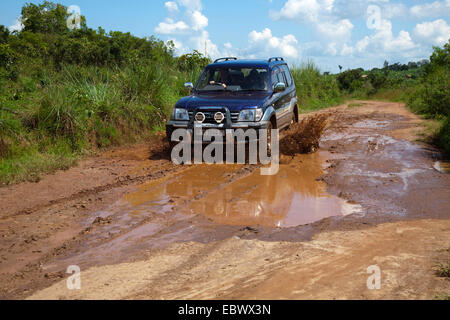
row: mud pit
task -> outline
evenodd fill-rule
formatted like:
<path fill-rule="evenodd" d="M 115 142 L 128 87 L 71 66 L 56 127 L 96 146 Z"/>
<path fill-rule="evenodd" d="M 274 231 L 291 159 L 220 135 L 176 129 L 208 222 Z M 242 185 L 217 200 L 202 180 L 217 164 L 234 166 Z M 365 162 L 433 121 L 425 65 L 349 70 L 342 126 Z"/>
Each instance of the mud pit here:
<path fill-rule="evenodd" d="M 1 219 L 0 296 L 6 298 L 155 298 L 159 299 L 182 298 L 431 298 L 437 293 L 450 291 L 448 282 L 435 276 L 432 268 L 436 259 L 447 259 L 450 235 L 450 177 L 444 169 L 445 163 L 436 149 L 413 141 L 423 122 L 398 103 L 363 102 L 364 106 L 357 108 L 338 107 L 331 110 L 328 126 L 320 142 L 320 151 L 309 155 L 282 156 L 279 173 L 274 176 L 261 176 L 257 165 L 214 165 L 174 166 L 155 140 L 151 144 L 153 149 L 136 147 L 112 151 L 99 158 L 86 160 L 78 167 L 56 175 L 58 180 L 47 177 L 37 184 L 24 184 L 0 190 L 2 213 Z M 374 293 L 365 289 L 365 268 L 377 263 L 385 273 L 384 290 Z M 75 292 L 65 288 L 66 267 L 77 264 L 82 269 L 83 289 Z M 25 193 L 34 195 L 21 202 Z M 90 180 L 78 179 L 87 174 Z"/>
<path fill-rule="evenodd" d="M 189 215 L 195 215 L 200 214 L 209 218 L 214 222 L 219 224 L 243 226 L 289 227 L 311 223 L 330 216 L 338 216 L 348 214 L 360 210 L 358 206 L 350 204 L 337 197 L 327 193 L 325 183 L 316 180 L 324 173 L 323 168 L 326 164 L 326 159 L 332 158 L 325 151 L 307 155 L 300 155 L 288 160 L 288 164 L 281 164 L 278 174 L 273 176 L 263 176 L 256 170 L 237 180 L 229 181 L 230 177 L 239 170 L 241 166 L 233 165 L 196 166 L 174 176 L 144 184 L 138 191 L 129 194 L 124 197 L 124 201 L 128 201 L 136 214 L 152 211 L 164 213 L 169 210 Z"/>

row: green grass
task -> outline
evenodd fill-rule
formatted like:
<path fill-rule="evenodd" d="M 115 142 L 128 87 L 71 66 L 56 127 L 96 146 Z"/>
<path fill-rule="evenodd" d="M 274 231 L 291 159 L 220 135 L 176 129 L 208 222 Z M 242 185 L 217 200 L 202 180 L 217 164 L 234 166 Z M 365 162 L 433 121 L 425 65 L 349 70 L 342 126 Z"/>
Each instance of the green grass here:
<path fill-rule="evenodd" d="M 311 61 L 307 61 L 298 66 L 295 65 L 290 69 L 295 82 L 297 92 L 299 108 L 301 112 L 306 112 L 337 105 L 343 102 L 344 100 L 339 90 L 338 85 L 334 76 L 322 74 L 319 68 Z"/>
<path fill-rule="evenodd" d="M 448 293 L 438 293 L 440 294 L 436 294 L 434 298 L 436 300 L 450 300 L 450 294 Z"/>
<path fill-rule="evenodd" d="M 435 268 L 436 272 L 436 274 L 440 277 L 450 278 L 450 262 L 445 262 L 447 263 L 438 262 Z"/>
<path fill-rule="evenodd" d="M 9 157 L 5 158 L 0 161 L 0 186 L 23 181 L 30 181 L 35 182 L 39 181 L 43 173 L 55 172 L 56 170 L 67 169 L 76 164 L 79 157 L 71 153 L 67 154 L 58 152 L 50 153 L 45 153 L 30 149 L 20 151 L 16 152 L 13 157 Z"/>
<path fill-rule="evenodd" d="M 348 99 L 371 100 L 391 102 L 399 102 L 406 103 L 413 92 L 414 88 L 410 87 L 406 88 L 382 88 L 374 92 L 364 89 L 358 90 L 350 94 L 346 94 Z"/>

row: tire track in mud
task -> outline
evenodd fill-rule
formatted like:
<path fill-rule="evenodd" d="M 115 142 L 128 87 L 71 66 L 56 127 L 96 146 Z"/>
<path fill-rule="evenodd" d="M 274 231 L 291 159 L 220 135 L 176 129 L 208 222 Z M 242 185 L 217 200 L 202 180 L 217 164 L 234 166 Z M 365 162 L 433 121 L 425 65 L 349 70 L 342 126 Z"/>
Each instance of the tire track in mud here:
<path fill-rule="evenodd" d="M 24 209 L 12 214 L 1 217 L 0 220 L 8 219 L 14 217 L 22 215 L 29 215 L 35 212 L 57 205 L 76 200 L 82 199 L 88 196 L 94 196 L 100 193 L 104 192 L 121 187 L 128 186 L 136 184 L 140 184 L 150 180 L 158 179 L 164 176 L 171 170 L 175 170 L 175 166 L 169 165 L 167 169 L 162 169 L 153 173 L 148 174 L 131 178 L 130 176 L 121 177 L 117 178 L 117 182 L 95 187 L 91 189 L 86 189 L 66 197 L 55 200 L 50 200 L 49 203 L 33 207 L 34 208 Z"/>

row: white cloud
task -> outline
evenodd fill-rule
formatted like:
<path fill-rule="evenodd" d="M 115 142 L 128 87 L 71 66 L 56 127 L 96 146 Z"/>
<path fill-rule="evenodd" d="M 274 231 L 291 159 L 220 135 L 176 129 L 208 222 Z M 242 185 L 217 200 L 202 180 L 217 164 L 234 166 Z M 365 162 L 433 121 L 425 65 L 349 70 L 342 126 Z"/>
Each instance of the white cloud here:
<path fill-rule="evenodd" d="M 13 25 L 9 26 L 8 28 L 10 32 L 18 31 L 19 32 L 23 30 L 24 27 L 21 16 L 15 20 Z"/>
<path fill-rule="evenodd" d="M 299 19 L 303 20 L 316 21 L 318 18 L 320 12 L 323 8 L 320 3 L 316 0 L 288 0 L 279 12 L 272 11 L 270 14 L 272 18 L 276 20 L 285 19 L 297 20 Z"/>
<path fill-rule="evenodd" d="M 286 35 L 282 37 L 277 37 L 272 35 L 272 30 L 266 28 L 260 32 L 253 30 L 248 36 L 249 43 L 248 44 L 248 48 L 244 50 L 243 54 L 250 58 L 271 56 L 275 56 L 280 55 L 286 58 L 296 59 L 299 58 L 299 53 L 298 42 L 296 38 L 291 34 Z"/>
<path fill-rule="evenodd" d="M 193 46 L 193 49 L 195 49 L 204 54 L 206 50 L 206 54 L 214 58 L 218 57 L 219 53 L 219 51 L 218 46 L 211 41 L 209 37 L 209 33 L 207 31 L 203 30 L 197 35 L 193 36 L 190 38 L 190 42 Z"/>
<path fill-rule="evenodd" d="M 203 53 L 206 53 L 210 56 L 215 57 L 219 55 L 219 51 L 218 46 L 211 41 L 209 34 L 206 29 L 208 25 L 208 18 L 202 12 L 202 5 L 201 0 L 177 0 L 177 2 L 171 1 L 164 3 L 170 17 L 159 23 L 155 30 L 157 34 L 168 36 L 168 40 L 173 40 L 177 54 L 184 54 L 196 50 Z"/>
<path fill-rule="evenodd" d="M 348 46 L 345 42 L 343 46 L 340 54 L 343 56 L 349 56 L 353 55 L 354 51 L 354 48 L 350 46 Z"/>
<path fill-rule="evenodd" d="M 317 33 L 322 43 L 327 44 L 322 46 L 322 53 L 330 54 L 334 56 L 342 53 L 349 54 L 350 50 L 347 44 L 351 37 L 354 26 L 350 20 L 346 18 L 342 18 L 335 14 L 335 0 L 288 0 L 280 10 L 276 12 L 270 12 L 270 16 L 275 20 L 291 20 L 312 26 Z"/>
<path fill-rule="evenodd" d="M 391 21 L 385 19 L 381 19 L 378 25 L 375 26 L 375 31 L 372 35 L 366 36 L 356 44 L 356 51 L 362 54 L 373 56 L 390 54 L 395 57 L 398 55 L 409 56 L 412 54 L 412 50 L 417 48 L 417 46 L 412 40 L 409 32 L 403 30 L 399 32 L 398 36 L 395 36 L 392 31 L 392 25 Z"/>
<path fill-rule="evenodd" d="M 390 61 L 407 61 L 412 59 L 428 57 L 432 50 L 431 45 L 440 45 L 447 41 L 450 36 L 448 21 L 440 17 L 450 15 L 450 0 L 427 0 L 435 2 L 426 3 L 420 2 L 411 8 L 398 1 L 390 0 L 285 0 L 276 11 L 269 11 L 270 17 L 275 21 L 289 20 L 298 23 L 300 31 L 292 23 L 291 34 L 273 34 L 273 29 L 267 28 L 246 31 L 248 38 L 244 45 L 236 47 L 230 41 L 218 46 L 212 41 L 208 29 L 209 22 L 203 10 L 201 0 L 169 0 L 165 5 L 168 16 L 157 25 L 155 32 L 166 37 L 174 42 L 177 54 L 182 54 L 196 50 L 215 58 L 222 56 L 236 56 L 244 58 L 259 58 L 271 56 L 283 56 L 291 61 L 311 57 L 322 63 L 328 68 L 336 68 L 337 64 L 355 67 L 361 66 L 372 67 L 380 64 L 386 59 Z M 415 21 L 420 17 L 429 17 L 438 16 L 435 21 L 418 23 L 414 28 L 399 31 L 392 27 L 399 21 L 394 18 L 409 19 Z M 380 16 L 375 26 L 366 28 L 364 21 L 370 15 L 367 11 L 369 6 L 379 8 Z M 308 30 L 313 30 L 313 40 L 300 44 L 296 37 Z M 361 26 L 356 33 L 354 23 Z"/>
<path fill-rule="evenodd" d="M 165 6 L 168 11 L 172 13 L 178 12 L 179 10 L 177 3 L 172 1 L 170 1 L 165 3 Z"/>
<path fill-rule="evenodd" d="M 191 25 L 193 30 L 196 31 L 206 28 L 208 25 L 208 18 L 205 16 L 199 11 L 196 11 L 192 12 L 188 12 L 189 18 L 190 16 Z"/>
<path fill-rule="evenodd" d="M 178 21 L 176 22 L 171 19 L 167 18 L 164 22 L 159 23 L 157 27 L 155 28 L 155 32 L 160 34 L 167 35 L 181 34 L 188 30 L 189 26 L 183 21 Z"/>
<path fill-rule="evenodd" d="M 408 7 L 402 3 L 386 3 L 382 8 L 383 13 L 383 17 L 387 19 L 392 19 L 398 17 L 403 17 L 407 16 L 408 12 Z"/>
<path fill-rule="evenodd" d="M 344 19 L 335 22 L 327 21 L 317 24 L 317 28 L 319 32 L 325 36 L 329 37 L 342 39 L 346 39 L 350 38 L 352 30 L 354 27 L 352 23 L 348 19 Z"/>
<path fill-rule="evenodd" d="M 187 8 L 189 10 L 196 11 L 201 11 L 202 9 L 202 5 L 201 0 L 178 0 L 178 1 L 182 6 Z"/>
<path fill-rule="evenodd" d="M 442 1 L 436 1 L 431 3 L 427 3 L 413 6 L 410 10 L 411 14 L 416 17 L 420 18 L 429 17 L 435 17 L 446 16 L 450 15 L 450 0 L 446 0 Z"/>
<path fill-rule="evenodd" d="M 450 27 L 443 19 L 439 19 L 431 22 L 425 22 L 417 24 L 414 30 L 414 35 L 422 41 L 427 44 L 440 45 L 440 46 L 446 43 L 450 38 Z"/>

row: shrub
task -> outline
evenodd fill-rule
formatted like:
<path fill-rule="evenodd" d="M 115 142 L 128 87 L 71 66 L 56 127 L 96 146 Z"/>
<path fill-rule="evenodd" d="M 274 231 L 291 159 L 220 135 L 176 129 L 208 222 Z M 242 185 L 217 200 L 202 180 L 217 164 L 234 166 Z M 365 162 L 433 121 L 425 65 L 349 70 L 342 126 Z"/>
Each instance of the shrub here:
<path fill-rule="evenodd" d="M 361 78 L 363 70 L 361 69 L 354 69 L 352 70 L 348 70 L 341 73 L 337 76 L 337 79 L 339 86 L 340 89 L 345 91 L 352 92 L 360 88 L 362 88 L 363 82 Z"/>
<path fill-rule="evenodd" d="M 442 147 L 447 156 L 450 156 L 450 122 L 449 117 L 446 117 L 441 126 L 438 132 L 436 137 L 438 145 Z"/>

